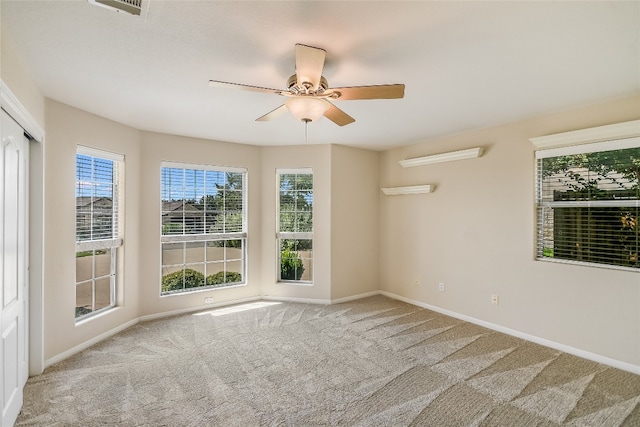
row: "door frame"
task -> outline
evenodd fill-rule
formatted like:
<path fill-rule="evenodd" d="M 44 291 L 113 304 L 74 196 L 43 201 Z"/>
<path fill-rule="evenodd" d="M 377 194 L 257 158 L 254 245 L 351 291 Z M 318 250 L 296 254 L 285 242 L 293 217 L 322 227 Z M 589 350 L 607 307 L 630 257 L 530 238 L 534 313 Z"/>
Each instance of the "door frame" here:
<path fill-rule="evenodd" d="M 30 138 L 29 174 L 28 178 L 29 192 L 29 208 L 30 206 L 28 233 L 29 239 L 29 257 L 28 261 L 29 279 L 29 293 L 27 297 L 29 302 L 29 328 L 28 332 L 29 354 L 29 376 L 41 374 L 45 369 L 44 348 L 44 290 L 43 286 L 44 258 L 44 165 L 45 133 L 43 129 L 4 82 L 0 78 L 0 107 L 4 110 L 23 128 Z"/>

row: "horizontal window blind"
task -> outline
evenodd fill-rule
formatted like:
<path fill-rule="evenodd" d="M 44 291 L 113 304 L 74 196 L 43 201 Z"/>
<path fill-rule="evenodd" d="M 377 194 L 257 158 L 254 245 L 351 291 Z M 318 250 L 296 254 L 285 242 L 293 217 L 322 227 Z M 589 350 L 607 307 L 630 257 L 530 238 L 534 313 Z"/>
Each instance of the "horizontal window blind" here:
<path fill-rule="evenodd" d="M 548 259 L 595 264 L 636 269 L 640 268 L 640 239 L 638 223 L 640 219 L 640 139 L 635 138 L 613 143 L 589 144 L 584 151 L 581 147 L 547 150 L 537 155 L 537 258 Z"/>
<path fill-rule="evenodd" d="M 120 184 L 121 174 L 124 163 L 124 156 L 91 148 L 78 146 L 76 154 L 76 178 L 75 183 L 76 205 L 76 270 L 75 291 L 76 295 L 75 318 L 79 322 L 116 305 L 117 248 L 123 244 L 119 227 L 120 219 Z"/>
<path fill-rule="evenodd" d="M 86 154 L 82 154 L 83 150 L 78 150 L 76 157 L 76 241 L 79 245 L 84 242 L 105 241 L 112 241 L 119 239 L 119 204 L 118 171 L 120 162 L 115 160 Z"/>
<path fill-rule="evenodd" d="M 162 231 L 163 241 L 176 240 L 175 237 L 166 240 L 164 236 L 218 235 L 225 238 L 242 236 L 246 235 L 245 182 L 246 173 L 238 169 L 230 170 L 215 170 L 207 168 L 195 169 L 191 165 L 187 168 L 178 168 L 174 163 L 170 167 L 163 167 L 161 175 L 162 221 L 163 227 Z"/>
<path fill-rule="evenodd" d="M 161 295 L 192 291 L 199 289 L 237 285 L 245 282 L 247 225 L 246 220 L 246 169 L 163 162 L 161 172 L 161 234 L 162 250 Z"/>

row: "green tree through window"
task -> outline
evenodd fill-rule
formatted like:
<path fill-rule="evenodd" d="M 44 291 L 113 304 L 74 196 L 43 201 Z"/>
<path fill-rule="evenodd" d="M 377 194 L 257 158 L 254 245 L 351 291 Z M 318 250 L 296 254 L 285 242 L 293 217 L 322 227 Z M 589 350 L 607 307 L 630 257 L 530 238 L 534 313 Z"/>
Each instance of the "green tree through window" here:
<path fill-rule="evenodd" d="M 163 164 L 161 175 L 162 217 L 162 277 L 161 290 L 162 294 L 188 291 L 204 287 L 217 287 L 243 283 L 245 274 L 246 242 L 245 187 L 246 173 L 245 169 L 189 165 L 184 167 L 174 164 Z"/>
<path fill-rule="evenodd" d="M 538 233 L 538 257 L 551 258 L 636 268 L 640 268 L 640 229 L 637 223 L 640 216 L 640 147 L 619 149 L 539 158 L 539 180 L 538 211 L 540 227 Z"/>
<path fill-rule="evenodd" d="M 278 219 L 279 277 L 280 281 L 295 281 L 312 282 L 313 238 L 313 175 L 310 169 L 279 171 L 278 176 L 279 189 L 278 202 Z"/>

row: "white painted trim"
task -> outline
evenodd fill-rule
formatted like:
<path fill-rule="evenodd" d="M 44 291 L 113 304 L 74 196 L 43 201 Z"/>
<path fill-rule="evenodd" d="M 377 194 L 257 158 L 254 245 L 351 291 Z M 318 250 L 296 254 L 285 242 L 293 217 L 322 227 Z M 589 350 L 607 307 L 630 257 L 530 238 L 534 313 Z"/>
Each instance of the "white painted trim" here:
<path fill-rule="evenodd" d="M 161 168 L 168 168 L 187 169 L 209 171 L 214 171 L 236 173 L 247 173 L 248 169 L 243 167 L 235 167 L 220 165 L 207 165 L 191 163 L 168 161 L 161 161 Z"/>
<path fill-rule="evenodd" d="M 555 148 L 550 148 L 542 150 L 536 150 L 535 155 L 536 159 L 570 155 L 582 154 L 605 151 L 635 148 L 640 147 L 640 137 L 632 137 L 629 138 L 613 140 L 609 140 L 602 142 L 596 142 L 587 144 L 573 145 Z"/>
<path fill-rule="evenodd" d="M 45 370 L 44 349 L 44 292 L 43 288 L 44 278 L 44 225 L 45 221 L 44 202 L 45 187 L 44 174 L 44 157 L 45 143 L 32 140 L 30 144 L 29 163 L 29 203 L 30 207 L 29 218 L 29 246 L 30 250 L 29 263 L 29 372 L 30 376 L 41 374 Z"/>
<path fill-rule="evenodd" d="M 329 305 L 333 302 L 331 300 L 323 299 L 299 298 L 294 297 L 274 296 L 268 296 L 264 295 L 266 296 L 262 296 L 262 300 L 271 301 L 290 302 L 312 304 L 325 305 Z"/>
<path fill-rule="evenodd" d="M 276 238 L 279 239 L 313 239 L 313 232 L 276 232 Z"/>
<path fill-rule="evenodd" d="M 96 344 L 138 323 L 140 319 L 136 318 L 117 327 L 103 333 L 70 349 L 51 358 L 45 361 L 45 368 L 51 366 L 64 360 Z"/>
<path fill-rule="evenodd" d="M 124 162 L 125 158 L 123 154 L 103 150 L 81 145 L 77 145 L 77 152 L 78 154 L 110 160 L 116 162 Z"/>
<path fill-rule="evenodd" d="M 46 361 L 45 366 L 48 367 L 73 355 L 140 322 L 155 320 L 167 317 L 231 305 L 254 302 L 259 300 L 303 303 L 325 305 L 337 304 L 374 296 L 381 295 L 440 313 L 455 318 L 535 343 L 589 360 L 640 375 L 640 365 L 631 364 L 576 348 L 563 344 L 478 319 L 449 310 L 405 297 L 386 291 L 372 291 L 366 293 L 332 300 L 271 296 L 256 296 L 218 303 L 160 313 L 139 317 L 89 340 Z"/>
<path fill-rule="evenodd" d="M 39 142 L 44 142 L 44 131 L 33 117 L 21 103 L 4 82 L 0 79 L 0 104 L 2 108 L 34 139 Z"/>
<path fill-rule="evenodd" d="M 261 300 L 261 296 L 252 297 L 222 302 L 215 304 L 210 304 L 166 312 L 143 316 L 133 319 L 117 327 L 103 333 L 93 338 L 55 356 L 45 361 L 43 370 L 72 356 L 82 351 L 139 323 L 173 316 L 182 314 L 186 314 L 218 307 L 257 301 Z M 96 318 L 93 317 L 85 320 L 92 320 Z"/>
<path fill-rule="evenodd" d="M 131 320 L 117 327 L 103 333 L 87 341 L 57 355 L 45 361 L 45 368 L 62 361 L 124 330 L 139 323 L 161 319 L 178 315 L 198 312 L 214 308 L 225 307 L 239 304 L 250 303 L 263 300 L 270 301 L 290 302 L 327 305 L 359 299 L 380 294 L 379 290 L 367 293 L 343 298 L 331 301 L 332 300 L 285 297 L 269 296 L 258 296 L 243 298 L 211 304 L 204 305 L 165 312 L 142 316 Z M 96 318 L 86 319 L 91 320 Z"/>
<path fill-rule="evenodd" d="M 633 364 L 621 361 L 573 347 L 543 338 L 488 322 L 455 312 L 408 298 L 403 297 L 386 291 L 380 291 L 382 295 L 443 314 L 452 317 L 484 327 L 554 349 L 579 357 L 626 371 L 640 375 L 640 365 Z"/>
<path fill-rule="evenodd" d="M 4 82 L 0 78 L 0 107 L 10 115 L 38 144 L 30 143 L 29 174 L 29 204 L 30 208 L 29 235 L 30 258 L 29 263 L 29 292 L 28 299 L 29 307 L 28 311 L 29 315 L 29 375 L 40 375 L 46 367 L 44 356 L 44 292 L 43 288 L 44 278 L 44 171 L 45 133 L 43 129 Z M 39 251 L 35 252 L 37 247 L 41 247 Z"/>
<path fill-rule="evenodd" d="M 426 156 L 402 160 L 398 161 L 402 167 L 412 167 L 454 161 L 481 157 L 484 151 L 483 147 L 476 147 L 474 148 Z"/>
<path fill-rule="evenodd" d="M 386 195 L 396 195 L 419 194 L 431 193 L 435 186 L 431 185 L 413 185 L 415 186 L 393 187 L 381 188 L 382 192 Z"/>
<path fill-rule="evenodd" d="M 238 304 L 253 302 L 261 300 L 260 296 L 256 296 L 254 297 L 249 297 L 226 301 L 222 302 L 191 307 L 148 315 L 142 316 L 137 319 L 141 322 L 143 322 L 155 320 L 173 316 L 201 311 L 209 309 L 223 307 Z"/>
<path fill-rule="evenodd" d="M 336 304 L 348 302 L 356 300 L 374 296 L 382 294 L 381 293 L 381 291 L 372 291 L 366 293 L 350 296 L 331 300 L 331 304 Z"/>
<path fill-rule="evenodd" d="M 307 167 L 304 167 L 300 168 L 276 168 L 276 173 L 279 177 L 279 175 L 292 174 L 313 174 L 313 168 Z"/>
<path fill-rule="evenodd" d="M 223 233 L 215 234 L 211 233 L 207 234 L 187 234 L 161 235 L 161 243 L 186 242 L 198 242 L 218 240 L 224 239 L 228 239 L 239 240 L 247 238 L 247 232 L 235 232 L 233 233 Z"/>
<path fill-rule="evenodd" d="M 120 238 L 114 238 L 116 239 L 91 240 L 76 242 L 76 252 L 79 252 L 93 250 L 109 249 L 116 248 L 122 246 L 123 240 Z"/>
<path fill-rule="evenodd" d="M 536 149 L 543 149 L 591 143 L 640 136 L 640 120 L 636 120 L 626 122 L 572 131 L 544 136 L 531 138 L 530 141 Z"/>

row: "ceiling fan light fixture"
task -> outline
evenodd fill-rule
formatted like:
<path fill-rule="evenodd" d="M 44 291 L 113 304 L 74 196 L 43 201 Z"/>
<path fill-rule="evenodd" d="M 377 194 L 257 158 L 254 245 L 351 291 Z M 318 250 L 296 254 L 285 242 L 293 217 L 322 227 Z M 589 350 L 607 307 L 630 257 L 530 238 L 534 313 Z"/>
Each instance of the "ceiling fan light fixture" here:
<path fill-rule="evenodd" d="M 209 85 L 213 87 L 237 89 L 254 92 L 274 94 L 287 98 L 284 104 L 255 120 L 261 122 L 270 121 L 288 110 L 298 120 L 306 124 L 311 121 L 316 121 L 323 116 L 338 126 L 343 126 L 352 123 L 356 120 L 336 106 L 332 101 L 344 100 L 377 99 L 395 99 L 404 97 L 404 84 L 392 84 L 330 88 L 328 82 L 322 75 L 325 59 L 326 51 L 320 48 L 299 44 L 295 44 L 296 73 L 290 76 L 285 90 L 214 80 L 209 80 Z M 121 1 L 143 1 L 141 0 L 117 0 Z M 93 1 L 114 1 L 112 0 L 89 0 Z"/>
<path fill-rule="evenodd" d="M 286 106 L 295 118 L 300 121 L 307 122 L 311 121 L 312 122 L 316 121 L 321 118 L 330 106 L 328 102 L 322 99 L 302 96 L 300 97 L 290 97 L 285 103 Z"/>

